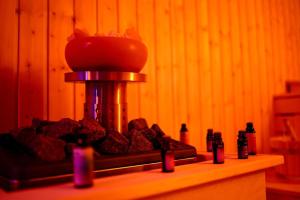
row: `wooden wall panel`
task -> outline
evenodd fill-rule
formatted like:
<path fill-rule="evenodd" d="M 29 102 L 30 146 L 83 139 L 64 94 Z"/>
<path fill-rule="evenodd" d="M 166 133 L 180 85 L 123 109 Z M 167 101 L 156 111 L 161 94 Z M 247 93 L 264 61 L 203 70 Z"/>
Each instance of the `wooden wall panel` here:
<path fill-rule="evenodd" d="M 74 23 L 75 21 L 74 28 L 76 29 L 80 29 L 85 31 L 89 34 L 94 36 L 97 32 L 97 0 L 75 0 L 74 3 Z M 74 99 L 74 106 L 75 108 L 74 113 L 74 117 L 77 121 L 78 120 L 82 119 L 84 115 L 84 110 L 83 108 L 85 100 L 85 87 L 84 83 L 75 83 L 74 94 L 75 98 Z M 73 83 L 69 83 L 67 84 L 71 84 Z"/>
<path fill-rule="evenodd" d="M 132 31 L 137 31 L 137 21 L 136 17 L 137 15 L 136 0 L 118 0 L 118 30 L 121 34 L 125 33 L 128 29 L 132 29 Z M 127 96 L 128 110 L 130 110 L 130 112 L 128 112 L 128 121 L 139 117 L 141 109 L 140 108 L 140 103 L 141 99 L 140 94 L 140 90 L 137 84 L 140 84 L 138 83 L 131 83 L 127 84 Z"/>
<path fill-rule="evenodd" d="M 48 83 L 49 91 L 48 95 L 49 99 L 49 120 L 58 120 L 61 118 L 67 117 L 74 118 L 75 116 L 75 108 L 74 103 L 75 99 L 74 90 L 74 83 L 64 83 L 64 73 L 70 71 L 71 71 L 67 65 L 65 60 L 64 53 L 65 47 L 67 43 L 67 39 L 73 32 L 73 25 L 74 21 L 73 12 L 74 11 L 73 4 L 73 0 L 66 0 L 62 1 L 58 0 L 50 0 L 49 3 L 49 46 L 49 50 L 48 54 L 49 58 L 49 67 L 48 71 L 49 81 Z"/>
<path fill-rule="evenodd" d="M 293 26 L 292 35 L 294 37 L 292 37 L 294 49 L 293 50 L 294 54 L 295 66 L 295 79 L 299 79 L 300 77 L 300 63 L 299 52 L 300 48 L 297 42 L 298 40 L 299 42 L 299 35 L 298 33 L 299 29 L 297 29 L 297 26 L 299 26 L 299 10 L 297 10 L 297 2 L 299 2 L 299 0 L 292 0 L 291 5 L 292 3 L 292 17 L 293 21 L 292 22 Z M 296 53 L 295 55 L 295 52 L 298 52 L 298 54 Z"/>
<path fill-rule="evenodd" d="M 186 79 L 187 83 L 186 87 L 187 93 L 186 98 L 188 103 L 187 106 L 187 124 L 189 127 L 190 140 L 190 144 L 191 144 L 199 148 L 201 143 L 203 143 L 200 136 L 201 132 L 202 121 L 201 120 L 202 116 L 200 104 L 201 100 L 200 75 L 199 61 L 198 56 L 198 49 L 196 45 L 193 44 L 197 41 L 197 33 L 196 8 L 195 10 L 196 2 L 193 0 L 185 0 L 183 5 L 184 9 L 184 20 L 185 24 L 184 28 L 185 42 L 185 62 L 187 78 Z"/>
<path fill-rule="evenodd" d="M 261 105 L 261 76 L 258 58 L 257 47 L 257 31 L 258 33 L 256 20 L 257 16 L 257 12 L 255 8 L 255 1 L 246 1 L 247 12 L 247 23 L 248 41 L 249 63 L 249 74 L 247 75 L 250 79 L 251 91 L 248 92 L 246 96 L 252 96 L 252 105 L 249 105 L 252 109 L 253 114 L 252 119 L 246 119 L 255 123 L 256 131 L 259 133 L 261 133 L 261 115 L 260 111 L 261 107 L 257 105 Z M 261 149 L 261 135 L 262 134 L 257 134 L 258 141 L 257 144 L 258 148 Z"/>
<path fill-rule="evenodd" d="M 241 48 L 241 60 L 243 68 L 243 75 L 242 73 L 243 81 L 243 88 L 244 104 L 245 109 L 244 112 L 245 117 L 245 121 L 252 121 L 254 120 L 253 107 L 253 101 L 252 84 L 253 80 L 251 72 L 250 59 L 251 59 L 249 53 L 249 42 L 247 18 L 247 9 L 248 9 L 245 1 L 239 1 L 239 15 L 240 21 L 239 21 L 241 44 L 240 42 Z M 245 127 L 241 127 L 239 128 L 243 128 Z"/>
<path fill-rule="evenodd" d="M 196 147 L 202 151 L 206 150 L 206 132 L 208 128 L 215 128 L 213 125 L 213 120 L 212 97 L 212 74 L 210 58 L 210 47 L 208 25 L 209 27 L 208 20 L 208 0 L 201 0 L 196 2 L 196 9 L 198 41 L 196 43 L 198 47 L 199 70 L 200 86 L 201 94 L 200 107 L 200 111 L 202 114 L 201 121 L 202 119 L 202 127 L 200 127 L 201 133 L 200 140 L 201 142 L 200 147 Z"/>
<path fill-rule="evenodd" d="M 19 111 L 20 119 L 20 126 L 27 126 L 31 124 L 32 118 L 47 118 L 47 41 L 47 0 L 37 2 L 33 0 L 22 0 L 20 3 L 20 44 L 19 63 L 20 61 L 19 70 L 19 95 L 20 107 Z"/>
<path fill-rule="evenodd" d="M 18 126 L 18 61 L 18 30 L 19 32 L 18 23 L 18 17 L 19 9 L 18 0 L 5 1 L 3 0 L 0 3 L 0 28 L 1 26 L 0 37 L 1 42 L 0 49 L 0 92 L 1 96 L 0 101 L 0 132 L 4 132 L 9 130 Z"/>
<path fill-rule="evenodd" d="M 97 15 L 97 19 L 98 25 L 97 23 L 98 29 L 98 33 L 99 35 L 112 34 L 116 34 L 118 31 L 118 15 L 117 0 L 97 0 L 98 4 Z"/>
<path fill-rule="evenodd" d="M 149 126 L 150 126 L 154 123 L 157 123 L 157 112 L 156 89 L 156 78 L 155 74 L 156 70 L 155 66 L 154 37 L 155 28 L 154 23 L 154 14 L 153 12 L 154 8 L 154 4 L 153 0 L 137 0 L 137 25 L 138 31 L 141 36 L 142 40 L 146 45 L 148 50 L 148 57 L 147 62 L 143 69 L 141 73 L 145 73 L 147 75 L 147 79 L 146 83 L 139 84 L 141 95 L 140 107 L 141 111 L 140 116 L 146 118 Z"/>
<path fill-rule="evenodd" d="M 236 127 L 235 126 L 236 124 L 234 116 L 234 98 L 233 93 L 234 95 L 233 78 L 233 72 L 234 68 L 232 64 L 232 59 L 231 36 L 231 32 L 229 11 L 229 7 L 228 2 L 224 1 L 220 1 L 220 44 L 221 60 L 222 72 L 223 92 L 223 99 L 224 99 L 223 103 L 224 111 L 221 115 L 224 122 L 222 130 L 224 137 L 224 142 L 227 144 L 231 142 L 232 138 L 235 138 L 237 135 Z M 232 152 L 236 151 L 236 148 L 231 145 L 226 147 L 227 151 Z"/>
<path fill-rule="evenodd" d="M 155 1 L 154 15 L 155 33 L 155 57 L 156 79 L 156 100 L 158 104 L 158 119 L 157 123 L 159 123 L 162 129 L 171 136 L 173 137 L 177 134 L 178 130 L 175 128 L 179 126 L 174 124 L 173 108 L 172 89 L 173 80 L 172 76 L 171 47 L 171 43 L 170 36 L 171 38 L 170 27 L 170 0 L 162 0 L 160 1 Z"/>
<path fill-rule="evenodd" d="M 233 101 L 234 109 L 233 107 L 235 126 L 233 127 L 235 132 L 245 127 L 245 99 L 244 79 L 243 74 L 244 74 L 243 69 L 244 71 L 242 60 L 241 37 L 240 29 L 239 8 L 238 0 L 232 0 L 229 4 L 229 14 L 230 20 L 229 24 L 231 39 L 231 45 L 230 43 L 231 51 L 231 57 L 232 62 L 231 67 L 232 67 L 233 85 Z"/>
<path fill-rule="evenodd" d="M 223 78 L 222 74 L 224 70 L 221 65 L 220 46 L 219 28 L 220 24 L 220 11 L 219 0 L 208 0 L 208 23 L 210 56 L 210 63 L 212 72 L 211 74 L 212 90 L 211 88 L 212 96 L 212 108 L 213 122 L 213 126 L 217 131 L 221 131 L 224 126 L 224 118 L 221 116 L 224 112 L 224 91 Z"/>
<path fill-rule="evenodd" d="M 205 138 L 208 127 L 222 132 L 226 146 L 226 152 L 236 152 L 236 136 L 239 129 L 244 129 L 246 121 L 253 121 L 257 132 L 259 150 L 267 150 L 268 136 L 273 133 L 272 120 L 272 95 L 284 92 L 285 80 L 300 80 L 299 53 L 300 24 L 298 20 L 300 11 L 300 4 L 298 0 L 283 0 L 252 1 L 232 0 L 228 1 L 218 0 L 105 0 L 67 0 L 63 1 L 53 0 L 20 0 L 10 1 L 0 0 L 1 33 L 0 60 L 0 94 L 6 94 L 1 97 L 0 130 L 2 132 L 14 127 L 29 124 L 32 117 L 40 117 L 55 120 L 65 117 L 80 119 L 83 115 L 84 89 L 83 85 L 64 82 L 64 73 L 70 70 L 65 61 L 64 50 L 68 37 L 75 28 L 84 29 L 91 34 L 123 34 L 126 29 L 130 28 L 138 31 L 148 48 L 148 60 L 142 72 L 147 74 L 149 80 L 145 83 L 131 84 L 128 88 L 129 119 L 140 117 L 146 118 L 149 124 L 158 123 L 167 134 L 178 139 L 180 124 L 187 123 L 191 136 L 191 143 L 201 150 L 205 150 Z M 19 2 L 21 7 L 20 17 L 18 10 Z"/>
<path fill-rule="evenodd" d="M 260 147 L 264 150 L 266 143 L 267 145 L 269 125 L 271 113 L 271 99 L 266 91 L 269 91 L 269 82 L 267 81 L 268 75 L 267 69 L 266 54 L 266 45 L 264 28 L 264 17 L 263 2 L 259 0 L 256 0 L 255 3 L 256 16 L 257 36 L 257 49 L 258 63 L 257 68 L 258 72 L 260 75 L 260 94 L 259 96 L 261 105 L 262 106 L 258 107 L 260 116 L 259 115 L 259 119 L 261 122 L 261 127 L 260 132 L 265 134 L 260 134 Z"/>

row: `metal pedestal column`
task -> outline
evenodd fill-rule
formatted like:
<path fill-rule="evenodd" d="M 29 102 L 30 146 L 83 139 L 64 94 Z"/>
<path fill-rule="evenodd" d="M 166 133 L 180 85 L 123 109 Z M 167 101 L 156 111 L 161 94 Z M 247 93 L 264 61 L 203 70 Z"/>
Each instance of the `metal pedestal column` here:
<path fill-rule="evenodd" d="M 84 81 L 86 88 L 85 95 L 84 116 L 90 118 L 97 119 L 102 126 L 108 130 L 115 130 L 121 133 L 125 133 L 127 130 L 127 125 L 128 121 L 127 114 L 127 97 L 126 90 L 128 82 L 144 82 L 146 78 L 144 74 L 135 73 L 129 72 L 96 72 L 87 71 L 83 72 L 74 72 L 65 74 L 65 81 L 69 82 L 80 81 Z"/>

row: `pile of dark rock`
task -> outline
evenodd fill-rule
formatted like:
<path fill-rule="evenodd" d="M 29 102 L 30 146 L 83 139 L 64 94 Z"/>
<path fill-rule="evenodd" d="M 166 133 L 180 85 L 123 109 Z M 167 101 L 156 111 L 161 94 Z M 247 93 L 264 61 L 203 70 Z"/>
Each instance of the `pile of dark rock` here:
<path fill-rule="evenodd" d="M 68 118 L 64 118 L 56 122 L 44 121 L 45 120 L 34 119 L 31 127 L 22 128 L 11 131 L 12 135 L 19 144 L 38 158 L 44 161 L 60 161 L 72 156 L 72 150 L 75 145 L 80 134 L 86 134 L 87 142 L 93 146 L 96 153 L 96 156 L 100 154 L 119 154 L 136 153 L 150 151 L 156 149 L 160 149 L 166 137 L 164 133 L 157 124 L 154 124 L 149 128 L 145 119 L 141 118 L 130 121 L 128 125 L 128 132 L 123 134 L 113 130 L 105 130 L 95 119 L 85 119 L 78 121 L 73 120 Z M 175 141 L 172 145 L 180 147 L 180 143 Z"/>

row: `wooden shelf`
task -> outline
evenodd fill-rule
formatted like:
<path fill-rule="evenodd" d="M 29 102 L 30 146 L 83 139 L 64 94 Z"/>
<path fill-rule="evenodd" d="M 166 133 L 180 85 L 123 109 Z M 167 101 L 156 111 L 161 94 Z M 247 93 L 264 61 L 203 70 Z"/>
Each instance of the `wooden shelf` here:
<path fill-rule="evenodd" d="M 265 169 L 282 164 L 283 164 L 283 157 L 279 155 L 262 155 L 252 156 L 245 160 L 238 160 L 236 155 L 227 155 L 224 164 L 217 165 L 213 164 L 211 160 L 203 162 L 181 166 L 177 166 L 174 173 L 162 173 L 160 169 L 96 179 L 92 188 L 81 190 L 74 188 L 72 183 L 20 191 L 13 192 L 9 194 L 0 189 L 0 196 L 6 199 L 39 199 L 43 196 L 43 200 L 52 199 L 119 199 L 128 199 L 151 198 L 155 196 L 166 197 L 162 195 L 167 195 L 169 199 L 178 198 L 178 195 L 187 195 L 194 198 L 207 195 L 215 195 L 213 199 L 217 199 L 221 197 L 236 198 L 238 195 L 244 199 L 258 198 L 265 199 Z"/>

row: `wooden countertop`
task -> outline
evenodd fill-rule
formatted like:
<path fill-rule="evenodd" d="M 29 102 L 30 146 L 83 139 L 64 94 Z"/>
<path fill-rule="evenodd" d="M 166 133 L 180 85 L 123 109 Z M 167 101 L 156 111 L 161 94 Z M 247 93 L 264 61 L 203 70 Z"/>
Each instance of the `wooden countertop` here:
<path fill-rule="evenodd" d="M 227 155 L 224 164 L 212 164 L 212 161 L 208 161 L 176 167 L 174 173 L 162 173 L 160 169 L 114 176 L 95 179 L 93 187 L 86 189 L 75 189 L 72 183 L 69 183 L 46 187 L 23 190 L 8 193 L 0 189 L 0 200 L 12 199 L 16 200 L 20 199 L 32 199 L 30 200 L 39 199 L 45 200 L 52 199 L 125 199 L 142 198 L 190 187 L 221 180 L 236 176 L 266 169 L 284 163 L 283 156 L 277 155 L 262 155 L 252 156 L 245 160 L 238 160 L 235 155 Z"/>

